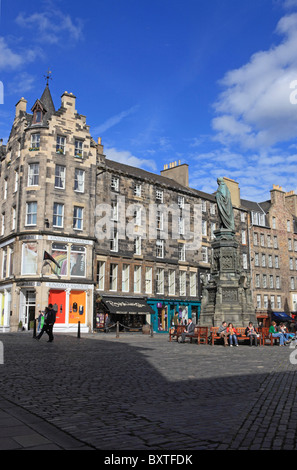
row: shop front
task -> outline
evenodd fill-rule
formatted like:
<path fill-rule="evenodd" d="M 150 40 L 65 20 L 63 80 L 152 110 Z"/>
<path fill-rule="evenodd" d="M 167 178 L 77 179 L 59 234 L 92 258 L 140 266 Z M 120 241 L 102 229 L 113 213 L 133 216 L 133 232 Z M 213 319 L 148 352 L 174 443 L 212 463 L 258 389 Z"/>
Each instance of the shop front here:
<path fill-rule="evenodd" d="M 173 324 L 173 318 L 176 312 L 178 314 L 178 319 L 181 324 L 187 324 L 190 317 L 195 324 L 199 321 L 198 320 L 200 315 L 201 303 L 198 301 L 192 301 L 173 299 L 166 300 L 162 299 L 148 299 L 147 303 L 152 307 L 153 313 L 151 317 L 151 322 L 153 326 L 153 331 L 157 333 L 168 333 L 170 328 Z"/>
<path fill-rule="evenodd" d="M 106 296 L 100 297 L 100 302 L 96 302 L 96 313 L 95 311 L 97 329 L 104 327 L 107 314 L 112 325 L 118 322 L 121 331 L 140 331 L 145 324 L 150 323 L 151 315 L 154 313 L 152 309 L 148 304 L 145 298 Z"/>
<path fill-rule="evenodd" d="M 11 293 L 12 285 L 6 285 L 5 287 L 1 287 L 0 290 L 0 330 L 1 332 L 5 332 L 9 331 L 10 327 L 11 304 Z"/>
<path fill-rule="evenodd" d="M 38 294 L 40 290 L 41 283 L 34 281 L 25 281 L 18 283 L 15 291 L 16 293 L 16 299 L 19 304 L 19 309 L 18 328 L 28 330 L 32 329 L 34 326 L 34 320 L 38 314 L 38 309 L 40 309 L 38 302 Z M 16 309 L 16 303 L 14 303 L 14 309 Z"/>
<path fill-rule="evenodd" d="M 57 312 L 56 316 L 55 331 L 67 331 L 76 330 L 79 321 L 81 332 L 89 332 L 92 327 L 93 285 L 77 284 L 51 283 L 45 284 L 49 288 L 48 293 L 48 300 L 47 304 L 52 304 Z"/>

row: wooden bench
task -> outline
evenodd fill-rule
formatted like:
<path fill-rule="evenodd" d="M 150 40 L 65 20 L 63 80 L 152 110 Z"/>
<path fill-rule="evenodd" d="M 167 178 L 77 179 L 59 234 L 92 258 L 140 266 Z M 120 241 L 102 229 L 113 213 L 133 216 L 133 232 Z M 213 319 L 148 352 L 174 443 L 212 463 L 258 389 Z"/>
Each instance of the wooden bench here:
<path fill-rule="evenodd" d="M 265 345 L 266 345 L 266 341 L 270 342 L 269 343 L 269 345 L 273 346 L 275 341 L 278 342 L 279 340 L 279 338 L 273 338 L 269 332 L 269 328 L 264 327 L 260 330 L 261 334 L 262 344 Z"/>
<path fill-rule="evenodd" d="M 169 333 L 169 340 L 171 343 L 172 339 L 175 339 L 177 342 L 178 340 L 182 333 L 185 329 L 186 328 L 185 325 L 177 325 L 179 326 L 170 328 Z"/>
<path fill-rule="evenodd" d="M 191 336 L 186 337 L 186 339 L 188 338 L 192 344 L 193 340 L 197 340 L 197 344 L 208 344 L 208 327 L 204 327 L 198 326 L 196 324 L 194 332 Z M 169 332 L 169 341 L 172 341 L 172 339 L 176 339 L 177 342 L 186 328 L 187 327 L 183 325 L 179 325 L 176 330 L 174 326 L 172 327 Z"/>
<path fill-rule="evenodd" d="M 208 344 L 208 327 L 206 327 L 198 326 L 198 345 L 201 344 Z M 196 331 L 196 328 L 195 329 Z"/>
<path fill-rule="evenodd" d="M 193 339 L 197 340 L 197 344 L 208 344 L 208 327 L 204 327 L 196 325 L 195 327 L 194 334 L 188 337 L 189 338 L 191 343 L 192 343 Z"/>
<path fill-rule="evenodd" d="M 249 336 L 246 336 L 245 332 L 246 328 L 244 327 L 238 327 L 234 329 L 236 329 L 238 343 L 240 341 L 250 341 L 250 340 Z M 214 345 L 216 339 L 217 340 L 221 340 L 223 343 L 224 339 L 218 334 L 218 331 L 219 327 L 211 327 L 211 344 Z M 260 346 L 262 343 L 262 336 L 260 331 L 259 333 L 258 342 Z"/>
<path fill-rule="evenodd" d="M 262 344 L 262 345 L 266 345 L 267 344 L 266 342 L 268 341 L 268 344 L 272 346 L 276 343 L 277 345 L 279 342 L 279 337 L 272 337 L 271 333 L 269 332 L 269 328 L 265 327 L 264 327 L 259 331 L 261 332 Z"/>
<path fill-rule="evenodd" d="M 218 331 L 219 327 L 211 327 L 210 331 L 211 335 L 211 344 L 214 345 L 216 339 L 217 340 L 222 340 L 220 341 L 224 342 L 224 340 L 218 333 Z"/>

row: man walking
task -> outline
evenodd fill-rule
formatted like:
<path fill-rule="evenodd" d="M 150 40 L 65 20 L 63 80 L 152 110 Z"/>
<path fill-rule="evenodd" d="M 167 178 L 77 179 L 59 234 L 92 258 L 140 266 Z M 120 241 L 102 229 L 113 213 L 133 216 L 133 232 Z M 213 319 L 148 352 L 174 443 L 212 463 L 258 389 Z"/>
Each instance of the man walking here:
<path fill-rule="evenodd" d="M 48 308 L 46 308 L 44 323 L 42 329 L 39 334 L 36 338 L 38 341 L 42 336 L 45 331 L 48 334 L 49 338 L 48 342 L 52 342 L 54 338 L 53 333 L 53 327 L 56 320 L 56 313 L 53 309 L 53 308 L 52 304 L 49 304 Z"/>

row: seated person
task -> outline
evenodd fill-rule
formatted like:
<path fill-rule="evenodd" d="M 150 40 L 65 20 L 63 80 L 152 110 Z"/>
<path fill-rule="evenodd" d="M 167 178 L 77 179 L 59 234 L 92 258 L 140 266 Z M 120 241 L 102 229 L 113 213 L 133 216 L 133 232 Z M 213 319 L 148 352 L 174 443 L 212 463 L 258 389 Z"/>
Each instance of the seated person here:
<path fill-rule="evenodd" d="M 284 336 L 282 332 L 278 332 L 276 328 L 276 322 L 274 321 L 272 321 L 272 323 L 269 329 L 269 333 L 272 338 L 279 338 L 280 344 L 280 346 L 284 346 L 285 342 L 286 341 Z"/>
<path fill-rule="evenodd" d="M 249 322 L 249 323 L 245 331 L 245 335 L 249 337 L 250 341 L 250 345 L 251 347 L 254 339 L 254 343 L 256 347 L 257 345 L 257 339 L 259 335 L 258 334 L 252 322 Z"/>
<path fill-rule="evenodd" d="M 188 324 L 185 331 L 183 332 L 182 333 L 181 338 L 182 336 L 181 342 L 184 343 L 187 336 L 188 337 L 194 336 L 195 326 L 191 319 L 189 319 Z"/>

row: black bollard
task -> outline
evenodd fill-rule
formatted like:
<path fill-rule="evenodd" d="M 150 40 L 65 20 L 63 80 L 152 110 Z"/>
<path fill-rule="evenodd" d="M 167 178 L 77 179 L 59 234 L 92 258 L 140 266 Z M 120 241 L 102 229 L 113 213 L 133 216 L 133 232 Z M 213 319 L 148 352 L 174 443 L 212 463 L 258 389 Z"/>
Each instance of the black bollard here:
<path fill-rule="evenodd" d="M 34 319 L 33 334 L 33 338 L 37 337 L 36 336 L 36 319 Z"/>
<path fill-rule="evenodd" d="M 117 321 L 116 330 L 116 338 L 119 338 L 119 321 Z"/>
<path fill-rule="evenodd" d="M 78 321 L 78 327 L 77 338 L 80 338 L 80 321 Z"/>

